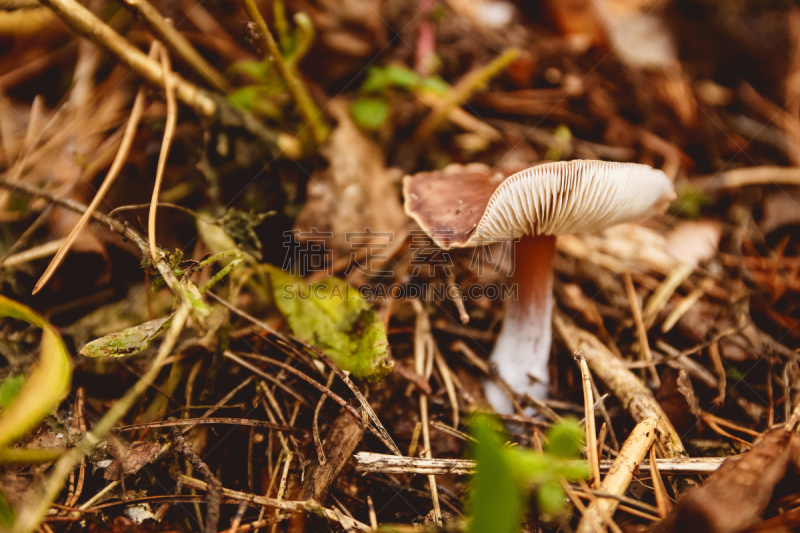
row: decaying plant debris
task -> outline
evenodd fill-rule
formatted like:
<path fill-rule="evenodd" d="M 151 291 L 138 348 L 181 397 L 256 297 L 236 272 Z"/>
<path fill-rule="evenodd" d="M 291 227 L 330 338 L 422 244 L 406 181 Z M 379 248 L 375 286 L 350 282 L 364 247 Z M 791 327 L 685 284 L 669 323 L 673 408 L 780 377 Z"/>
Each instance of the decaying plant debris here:
<path fill-rule="evenodd" d="M 0 0 L 0 532 L 115 531 L 466 531 L 477 505 L 469 500 L 477 465 L 466 453 L 479 443 L 470 431 L 477 414 L 487 411 L 483 386 L 491 381 L 507 394 L 515 412 L 501 417 L 514 444 L 497 443 L 496 457 L 551 457 L 546 435 L 566 419 L 588 417 L 584 459 L 559 459 L 591 474 L 535 483 L 524 531 L 791 531 L 800 527 L 797 420 L 800 376 L 800 9 L 788 2 L 661 1 L 323 0 L 157 1 Z M 473 163 L 501 177 L 542 162 L 575 159 L 636 162 L 662 169 L 673 182 L 678 196 L 664 216 L 595 233 L 559 236 L 554 261 L 554 322 L 548 399 L 518 393 L 488 357 L 503 322 L 503 303 L 485 291 L 507 282 L 511 248 L 502 243 L 443 252 L 402 209 L 402 176 Z M 474 185 L 462 182 L 444 195 L 456 202 Z M 559 502 L 544 507 L 546 487 Z"/>

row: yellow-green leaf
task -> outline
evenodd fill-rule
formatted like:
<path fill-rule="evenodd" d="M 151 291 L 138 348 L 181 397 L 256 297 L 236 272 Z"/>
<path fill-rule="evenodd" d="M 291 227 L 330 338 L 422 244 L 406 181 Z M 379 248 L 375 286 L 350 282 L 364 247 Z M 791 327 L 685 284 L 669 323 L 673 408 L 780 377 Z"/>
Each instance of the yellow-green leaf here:
<path fill-rule="evenodd" d="M 342 369 L 350 372 L 355 377 L 373 382 L 379 381 L 392 370 L 394 364 L 386 360 L 388 344 L 384 324 L 358 292 L 344 281 L 334 277 L 312 284 L 305 283 L 302 278 L 294 277 L 275 267 L 268 267 L 275 301 L 295 335 L 302 340 L 320 348 Z"/>
<path fill-rule="evenodd" d="M 133 355 L 147 348 L 152 340 L 168 329 L 175 314 L 172 314 L 131 327 L 119 332 L 109 334 L 87 343 L 80 351 L 81 355 L 88 357 L 121 357 Z"/>
<path fill-rule="evenodd" d="M 59 403 L 69 390 L 71 375 L 70 357 L 58 333 L 47 321 L 28 307 L 0 295 L 0 315 L 26 321 L 43 329 L 39 360 L 26 380 L 21 390 L 9 407 L 0 414 L 0 448 L 19 439 L 39 424 Z"/>

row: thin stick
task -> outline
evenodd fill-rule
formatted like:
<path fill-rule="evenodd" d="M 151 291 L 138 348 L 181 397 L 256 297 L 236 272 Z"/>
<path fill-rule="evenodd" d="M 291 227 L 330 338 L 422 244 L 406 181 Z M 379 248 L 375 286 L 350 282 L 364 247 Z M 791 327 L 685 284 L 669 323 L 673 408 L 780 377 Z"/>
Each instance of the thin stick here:
<path fill-rule="evenodd" d="M 18 266 L 29 262 L 52 256 L 58 252 L 63 246 L 67 238 L 60 238 L 29 248 L 21 252 L 8 256 L 4 257 L 0 266 L 6 268 Z"/>
<path fill-rule="evenodd" d="M 435 475 L 444 475 L 449 474 L 460 475 L 473 474 L 475 470 L 475 464 L 472 460 L 460 459 L 454 459 L 410 457 L 399 457 L 391 455 L 368 452 L 359 452 L 354 455 L 357 463 L 357 471 L 367 473 Z M 657 458 L 658 470 L 663 473 L 689 475 L 700 474 L 705 475 L 716 471 L 727 458 L 722 457 L 684 458 Z M 612 460 L 601 460 L 600 465 L 600 472 L 607 472 L 614 465 Z M 650 466 L 647 462 L 639 465 L 640 472 L 651 472 Z M 730 456 L 734 458 L 741 456 Z"/>
<path fill-rule="evenodd" d="M 286 457 L 284 463 L 284 468 L 281 477 L 277 494 L 277 500 L 279 501 L 283 500 L 283 496 L 285 492 L 289 469 L 293 458 L 295 453 L 291 452 L 287 452 Z M 272 526 L 272 533 L 275 533 L 277 529 L 277 523 Z M 279 511 L 276 507 L 274 515 L 277 517 Z"/>
<path fill-rule="evenodd" d="M 272 423 L 276 423 L 275 412 L 283 420 L 283 416 L 278 405 L 265 383 L 261 382 L 258 387 L 261 392 L 269 399 L 269 405 L 266 399 L 262 399 L 262 405 L 268 417 Z M 288 441 L 283 434 L 279 433 L 278 436 L 282 446 L 283 452 L 286 454 L 292 453 L 289 447 Z"/>
<path fill-rule="evenodd" d="M 712 403 L 720 407 L 724 406 L 727 386 L 727 378 L 724 365 L 722 361 L 719 346 L 719 342 L 714 342 L 708 346 L 709 359 L 710 358 L 718 378 L 718 396 L 712 400 Z"/>
<path fill-rule="evenodd" d="M 80 512 L 88 509 L 92 507 L 95 502 L 99 500 L 109 492 L 115 488 L 121 482 L 117 481 L 112 481 L 96 494 L 86 502 L 77 508 Z"/>
<path fill-rule="evenodd" d="M 247 502 L 243 501 L 238 506 L 236 514 L 233 519 L 229 531 L 232 533 L 236 533 L 238 530 L 243 516 L 245 511 L 248 506 Z"/>
<path fill-rule="evenodd" d="M 593 488 L 597 489 L 600 485 L 599 459 L 597 449 L 597 440 L 595 420 L 593 394 L 589 369 L 584 356 L 582 352 L 578 352 L 573 356 L 579 365 L 582 377 L 584 397 L 585 426 L 586 438 L 587 458 L 591 474 L 590 478 Z"/>
<path fill-rule="evenodd" d="M 196 470 L 203 474 L 207 481 L 207 506 L 205 518 L 205 533 L 216 533 L 219 519 L 219 509 L 221 501 L 222 491 L 222 487 L 221 483 L 211 471 L 207 464 L 193 451 L 191 446 L 186 440 L 177 428 L 173 428 L 172 434 L 176 451 L 180 451 Z"/>
<path fill-rule="evenodd" d="M 172 71 L 169 54 L 166 49 L 160 49 L 161 65 L 164 73 L 166 100 L 167 104 L 166 123 L 157 168 L 148 219 L 148 232 L 150 253 L 154 263 L 158 257 L 155 239 L 156 229 L 156 216 L 160 191 L 167 159 L 169 154 L 177 120 L 177 105 L 175 97 L 174 81 L 171 75 Z"/>
<path fill-rule="evenodd" d="M 230 400 L 241 390 L 254 380 L 255 376 L 249 376 L 233 389 L 214 406 L 209 409 L 200 416 L 201 419 L 205 419 L 222 407 Z M 181 430 L 185 434 L 196 426 L 193 424 Z"/>
<path fill-rule="evenodd" d="M 56 254 L 36 284 L 32 293 L 36 294 L 44 287 L 61 264 L 68 253 L 75 240 L 86 225 L 94 212 L 97 208 L 118 176 L 128 158 L 144 107 L 145 95 L 144 85 L 138 89 L 131 111 L 130 116 L 125 128 L 121 143 L 111 167 L 91 202 Z M 155 44 L 151 47 L 149 57 L 153 58 L 158 48 Z"/>
<path fill-rule="evenodd" d="M 614 533 L 622 533 L 622 532 L 618 525 L 613 521 L 613 517 L 608 515 L 607 511 L 601 507 L 598 507 L 604 524 Z M 597 502 L 597 499 L 593 493 L 592 489 L 588 486 L 584 480 L 579 480 L 579 483 L 590 503 L 590 507 Z"/>
<path fill-rule="evenodd" d="M 115 431 L 124 431 L 145 428 L 153 428 L 183 426 L 189 425 L 193 427 L 197 425 L 225 424 L 264 428 L 282 432 L 303 432 L 308 431 L 303 429 L 281 424 L 252 419 L 230 418 L 198 418 L 194 419 L 187 419 L 173 420 L 131 425 L 114 428 Z"/>
<path fill-rule="evenodd" d="M 368 494 L 367 500 L 369 511 L 369 517 L 371 526 L 373 531 L 378 531 L 378 525 L 377 518 L 372 498 Z"/>
<path fill-rule="evenodd" d="M 648 418 L 637 425 L 623 445 L 619 455 L 603 481 L 601 491 L 608 494 L 623 495 L 630 483 L 634 470 L 642 461 L 655 440 L 657 423 L 656 418 Z M 613 499 L 601 499 L 591 503 L 579 524 L 576 533 L 591 533 L 597 530 L 603 522 L 605 516 L 612 518 L 619 502 Z"/>

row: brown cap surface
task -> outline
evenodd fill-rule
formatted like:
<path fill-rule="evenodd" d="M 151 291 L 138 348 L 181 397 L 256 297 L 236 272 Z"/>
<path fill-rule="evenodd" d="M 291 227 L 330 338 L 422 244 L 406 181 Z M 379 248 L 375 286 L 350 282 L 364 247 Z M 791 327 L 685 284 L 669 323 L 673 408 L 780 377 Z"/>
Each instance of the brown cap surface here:
<path fill-rule="evenodd" d="M 587 160 L 575 160 L 537 165 L 507 177 L 481 164 L 451 165 L 440 171 L 418 173 L 404 178 L 403 185 L 406 213 L 430 234 L 436 244 L 445 249 L 474 246 L 497 240 L 524 236 L 571 234 L 601 230 L 617 224 L 642 220 L 663 212 L 675 195 L 673 184 L 663 172 L 645 165 Z"/>

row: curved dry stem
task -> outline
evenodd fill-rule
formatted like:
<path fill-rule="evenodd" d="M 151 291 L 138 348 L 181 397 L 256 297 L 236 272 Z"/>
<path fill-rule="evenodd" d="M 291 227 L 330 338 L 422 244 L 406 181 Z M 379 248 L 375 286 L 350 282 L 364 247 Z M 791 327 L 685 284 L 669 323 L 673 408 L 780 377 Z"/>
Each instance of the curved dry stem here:
<path fill-rule="evenodd" d="M 168 50 L 160 48 L 161 64 L 164 73 L 167 108 L 166 122 L 152 196 L 148 219 L 148 235 L 150 255 L 155 263 L 158 257 L 155 239 L 156 227 L 156 216 L 161 185 L 165 168 L 177 122 L 177 105 L 175 97 L 175 90 L 171 74 L 172 70 Z"/>
<path fill-rule="evenodd" d="M 33 289 L 32 294 L 39 292 L 48 282 L 65 258 L 76 238 L 85 227 L 92 215 L 103 199 L 119 174 L 127 160 L 138 126 L 143 111 L 145 96 L 144 85 L 138 91 L 134 101 L 129 119 L 126 125 L 122 140 L 112 165 L 90 204 L 57 252 Z M 154 57 L 158 47 L 154 43 L 148 57 Z"/>

